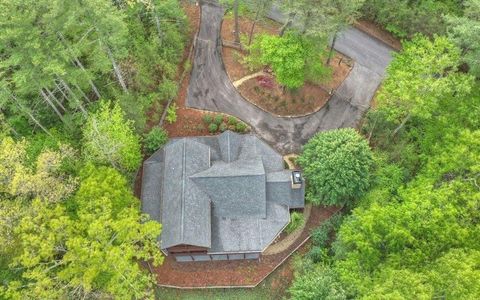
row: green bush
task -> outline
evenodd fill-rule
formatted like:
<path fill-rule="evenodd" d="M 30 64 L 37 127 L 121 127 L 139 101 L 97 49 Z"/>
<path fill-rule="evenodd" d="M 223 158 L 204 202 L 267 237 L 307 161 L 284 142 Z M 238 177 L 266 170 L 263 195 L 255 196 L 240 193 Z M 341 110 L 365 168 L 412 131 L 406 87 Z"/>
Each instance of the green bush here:
<path fill-rule="evenodd" d="M 224 119 L 223 115 L 216 115 L 214 118 L 214 123 L 218 126 L 222 123 Z"/>
<path fill-rule="evenodd" d="M 209 124 L 213 122 L 213 118 L 212 115 L 208 114 L 204 114 L 206 115 L 203 115 L 202 119 L 204 123 Z"/>
<path fill-rule="evenodd" d="M 238 122 L 238 121 L 235 117 L 231 116 L 229 116 L 228 119 L 228 125 L 231 125 L 235 126 Z"/>
<path fill-rule="evenodd" d="M 236 131 L 242 133 L 246 131 L 247 126 L 246 124 L 242 122 L 238 122 L 236 125 Z"/>
<path fill-rule="evenodd" d="M 219 128 L 220 132 L 223 132 L 227 130 L 228 128 L 227 124 L 223 123 L 221 124 L 220 124 Z"/>
<path fill-rule="evenodd" d="M 302 226 L 304 226 L 303 225 L 305 221 L 303 213 L 297 212 L 295 211 L 290 214 L 290 222 L 285 229 L 285 232 L 288 234 L 292 233 L 294 231 Z"/>
<path fill-rule="evenodd" d="M 176 97 L 178 90 L 178 85 L 174 81 L 166 79 L 159 85 L 159 93 L 158 93 L 161 100 L 164 101 L 169 100 L 175 97 Z"/>
<path fill-rule="evenodd" d="M 214 123 L 211 123 L 208 127 L 209 132 L 212 133 L 212 134 L 217 132 L 218 130 L 218 125 Z"/>
<path fill-rule="evenodd" d="M 172 123 L 176 122 L 177 118 L 177 113 L 176 111 L 178 107 L 177 107 L 176 103 L 173 103 L 168 107 L 167 112 L 166 119 L 168 123 L 172 124 Z"/>
<path fill-rule="evenodd" d="M 162 128 L 158 127 L 154 127 L 148 133 L 144 135 L 144 148 L 146 153 L 150 155 L 167 143 L 168 139 L 168 136 L 166 131 Z"/>

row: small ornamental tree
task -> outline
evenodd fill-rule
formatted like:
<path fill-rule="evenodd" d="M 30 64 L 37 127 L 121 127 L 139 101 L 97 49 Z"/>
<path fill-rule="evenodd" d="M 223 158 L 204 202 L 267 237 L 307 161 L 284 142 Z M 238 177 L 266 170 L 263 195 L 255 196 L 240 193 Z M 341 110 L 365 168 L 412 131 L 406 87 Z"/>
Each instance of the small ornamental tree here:
<path fill-rule="evenodd" d="M 125 119 L 124 114 L 119 105 L 115 103 L 110 109 L 110 102 L 103 102 L 96 113 L 90 114 L 83 129 L 84 146 L 83 151 L 86 158 L 91 161 L 102 164 L 108 164 L 119 170 L 126 171 L 133 171 L 138 168 L 142 158 L 139 137 L 134 133 L 132 121 Z"/>
<path fill-rule="evenodd" d="M 297 161 L 303 169 L 307 182 L 307 198 L 315 204 L 330 205 L 341 205 L 358 197 L 365 193 L 369 185 L 369 174 L 373 161 L 372 152 L 366 140 L 353 129 L 348 128 L 319 133 L 310 140 L 304 147 L 303 153 L 298 157 Z"/>
<path fill-rule="evenodd" d="M 316 46 L 319 44 L 312 39 L 289 32 L 283 36 L 261 35 L 257 37 L 249 48 L 250 54 L 246 59 L 246 63 L 253 68 L 257 68 L 263 65 L 269 65 L 272 69 L 278 82 L 282 85 L 288 88 L 293 89 L 301 87 L 306 80 L 315 81 L 320 81 L 329 75 L 329 69 L 323 65 L 323 58 L 325 54 L 321 47 Z"/>

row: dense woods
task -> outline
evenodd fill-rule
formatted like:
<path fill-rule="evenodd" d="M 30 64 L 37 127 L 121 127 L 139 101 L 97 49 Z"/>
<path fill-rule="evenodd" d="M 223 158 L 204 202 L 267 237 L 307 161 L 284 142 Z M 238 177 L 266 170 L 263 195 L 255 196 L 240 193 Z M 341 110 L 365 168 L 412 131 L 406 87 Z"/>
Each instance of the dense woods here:
<path fill-rule="evenodd" d="M 313 233 L 313 248 L 297 269 L 297 276 L 290 290 L 293 299 L 348 299 L 352 298 L 385 299 L 474 299 L 480 296 L 479 245 L 480 228 L 477 221 L 480 214 L 479 160 L 480 156 L 479 138 L 480 95 L 475 72 L 466 72 L 460 68 L 472 52 L 463 50 L 448 36 L 435 35 L 431 37 L 416 34 L 404 42 L 402 51 L 396 54 L 388 69 L 386 78 L 377 94 L 377 106 L 369 111 L 360 129 L 374 150 L 374 171 L 370 177 L 371 185 L 365 196 L 356 197 L 355 209 L 344 211 L 344 216 L 334 221 L 325 223 Z M 318 159 L 301 162 L 318 166 Z M 305 148 L 305 154 L 309 154 L 311 141 Z M 322 173 L 310 175 L 311 182 Z"/>
<path fill-rule="evenodd" d="M 1 114 L 0 175 L 0 298 L 24 299 L 135 298 L 153 297 L 152 285 L 154 278 L 137 262 L 148 261 L 155 266 L 163 261 L 156 241 L 162 227 L 139 213 L 139 203 L 132 193 L 132 180 L 142 161 L 140 134 L 146 130 L 146 112 L 153 109 L 159 114 L 165 102 L 175 96 L 178 89 L 175 78 L 186 40 L 187 19 L 178 1 L 115 1 L 95 0 L 61 1 L 23 1 L 0 1 L 0 110 Z M 159 146 L 158 142 L 149 148 Z"/>

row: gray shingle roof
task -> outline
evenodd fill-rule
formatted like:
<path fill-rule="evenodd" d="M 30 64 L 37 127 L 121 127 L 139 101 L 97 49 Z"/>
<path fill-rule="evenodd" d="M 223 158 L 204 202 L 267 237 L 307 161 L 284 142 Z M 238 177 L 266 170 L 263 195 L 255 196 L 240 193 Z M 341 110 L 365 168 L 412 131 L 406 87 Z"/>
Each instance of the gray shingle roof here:
<path fill-rule="evenodd" d="M 258 157 L 247 160 L 238 160 L 231 163 L 219 162 L 215 163 L 212 167 L 202 172 L 196 174 L 190 177 L 198 186 L 209 195 L 218 214 L 225 217 L 232 217 L 232 218 L 245 216 L 262 217 L 266 217 L 266 195 L 265 172 L 261 158 Z"/>
<path fill-rule="evenodd" d="M 289 211 L 287 207 L 279 204 L 267 202 L 267 213 L 266 218 L 242 217 L 244 218 L 226 218 L 218 216 L 214 207 L 212 222 L 212 245 L 209 253 L 234 252 L 262 252 L 275 238 L 289 222 L 290 218 Z"/>
<path fill-rule="evenodd" d="M 165 249 L 177 245 L 183 244 L 210 248 L 210 252 L 262 251 L 289 221 L 288 207 L 303 207 L 303 198 L 304 188 L 292 192 L 290 178 L 291 171 L 284 171 L 283 157 L 254 135 L 241 135 L 227 131 L 219 136 L 172 139 L 165 147 L 154 154 L 144 164 L 142 190 L 142 210 L 156 220 L 162 222 L 161 248 Z"/>
<path fill-rule="evenodd" d="M 164 147 L 165 159 L 164 178 L 162 196 L 163 201 L 162 214 L 162 223 L 164 229 L 161 238 L 162 248 L 166 248 L 177 245 L 184 244 L 210 248 L 211 231 L 210 224 L 210 199 L 192 182 L 187 177 L 210 166 L 210 151 L 209 147 L 190 139 L 180 139 L 168 144 Z"/>
<path fill-rule="evenodd" d="M 290 208 L 304 208 L 304 201 L 305 187 L 304 183 L 300 189 L 292 189 L 292 185 L 291 181 L 292 171 L 290 170 L 283 170 L 283 171 L 268 173 L 266 177 L 266 193 L 267 201 L 282 204 L 287 206 Z"/>

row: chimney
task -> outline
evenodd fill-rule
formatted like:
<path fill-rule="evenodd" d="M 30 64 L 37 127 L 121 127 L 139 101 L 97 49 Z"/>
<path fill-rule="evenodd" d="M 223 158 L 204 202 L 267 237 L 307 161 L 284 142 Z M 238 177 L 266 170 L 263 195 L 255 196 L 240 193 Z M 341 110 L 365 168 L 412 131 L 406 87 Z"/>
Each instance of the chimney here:
<path fill-rule="evenodd" d="M 296 170 L 292 172 L 291 180 L 292 182 L 292 189 L 300 189 L 302 186 L 302 179 L 301 172 Z"/>

